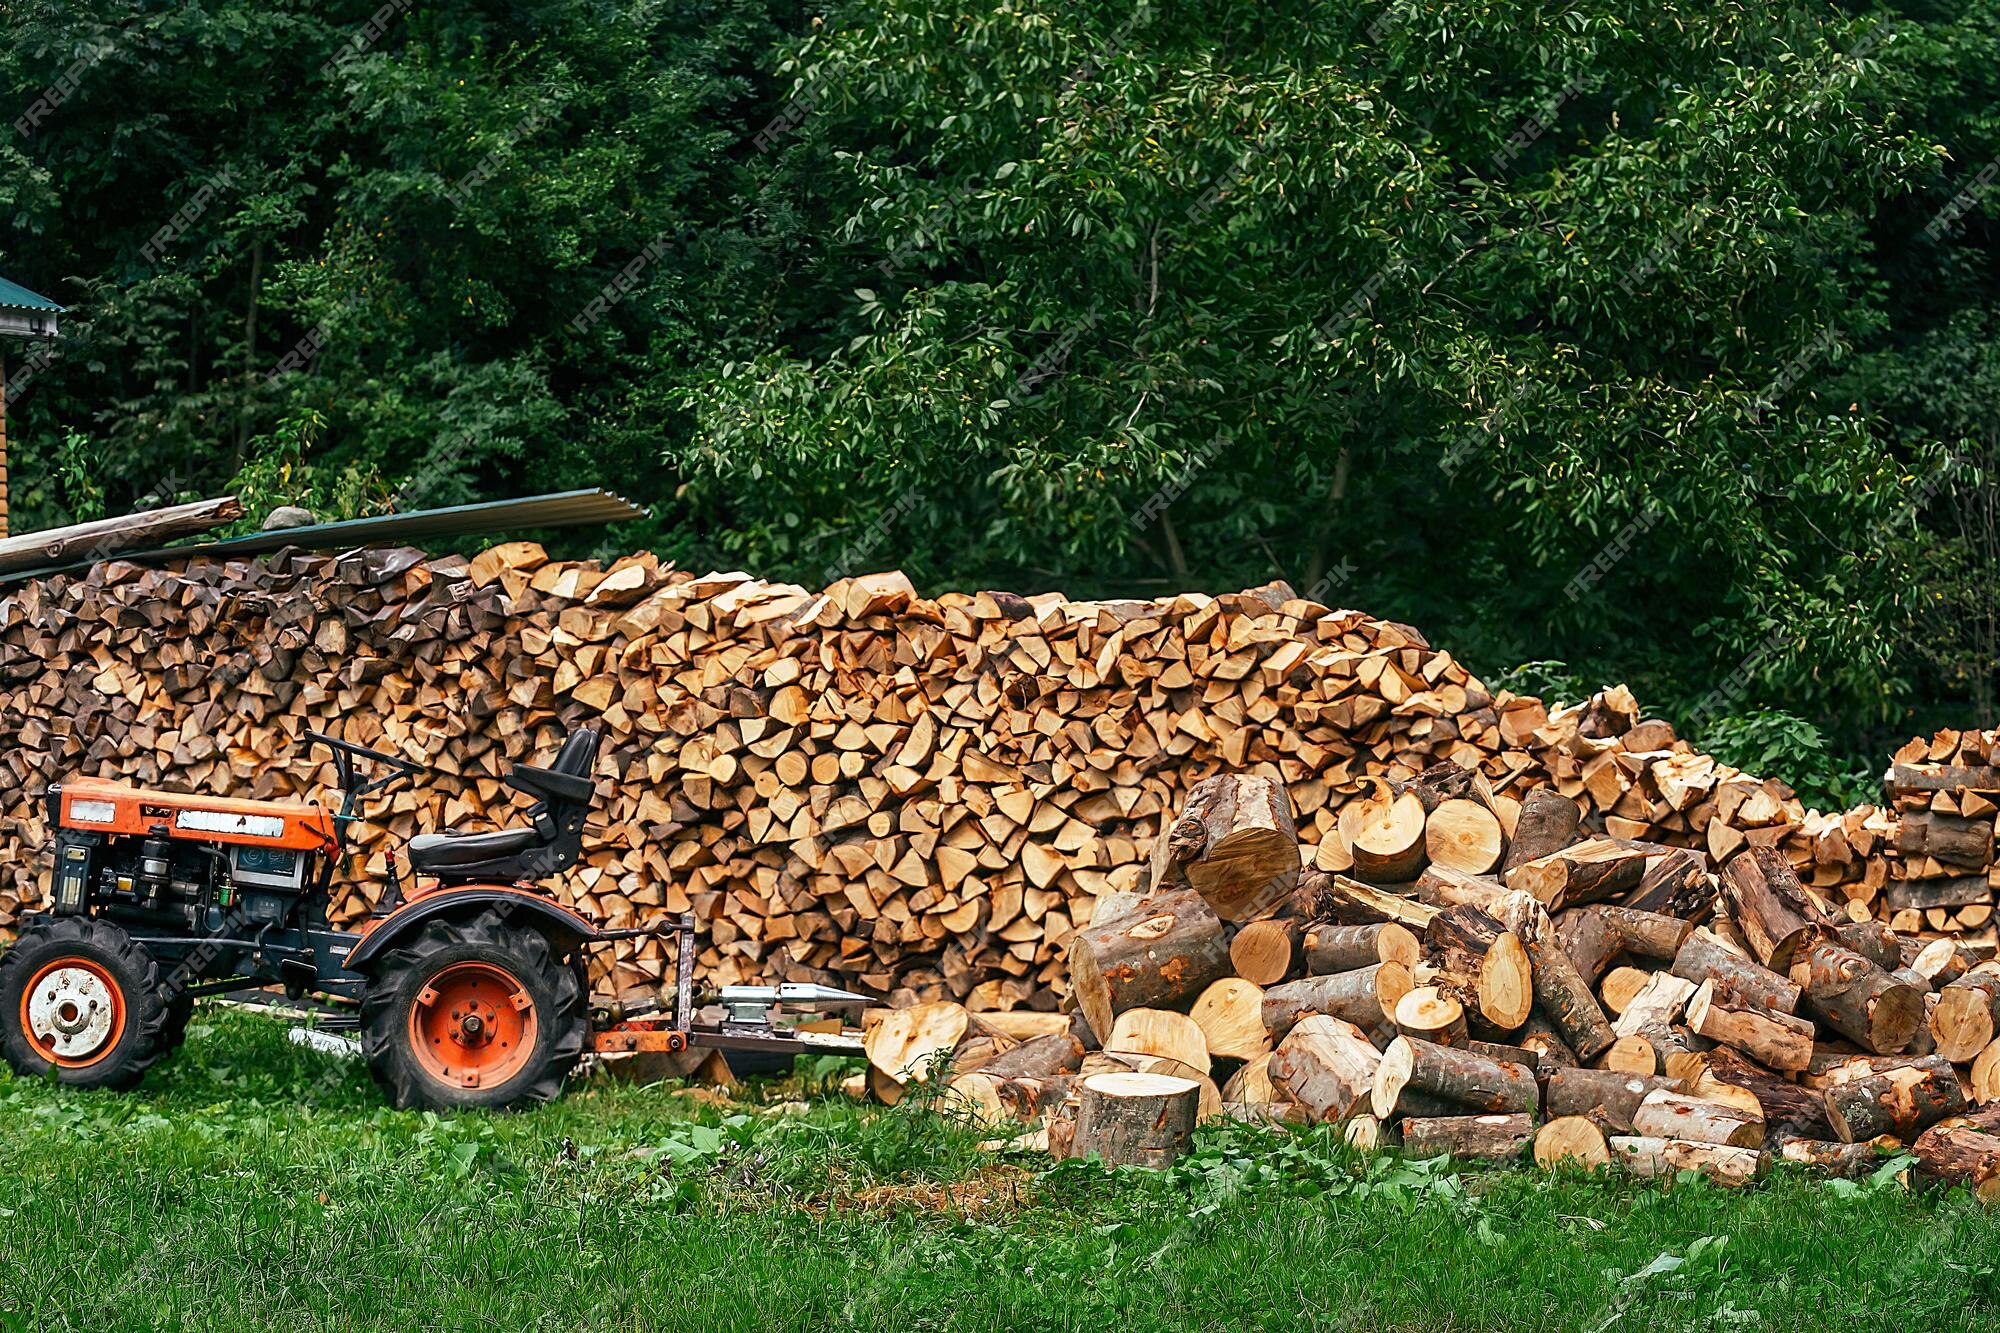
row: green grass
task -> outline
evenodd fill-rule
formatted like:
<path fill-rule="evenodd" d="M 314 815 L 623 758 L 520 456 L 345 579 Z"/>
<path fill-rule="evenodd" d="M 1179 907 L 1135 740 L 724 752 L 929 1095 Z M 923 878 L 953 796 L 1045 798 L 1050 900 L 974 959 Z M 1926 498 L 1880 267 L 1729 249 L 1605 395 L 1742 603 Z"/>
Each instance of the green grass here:
<path fill-rule="evenodd" d="M 291 1047 L 267 1018 L 207 1012 L 183 1052 L 132 1095 L 68 1093 L 0 1075 L 0 1326 L 30 1328 L 947 1329 L 1349 1328 L 1472 1329 L 1991 1329 L 2000 1310 L 2000 1218 L 1957 1195 L 1910 1196 L 1892 1187 L 1841 1191 L 1791 1174 L 1739 1195 L 1687 1180 L 1666 1188 L 1520 1172 L 1457 1176 L 1389 1161 L 1355 1162 L 1313 1137 L 1291 1140 L 1231 1127 L 1204 1132 L 1196 1159 L 1169 1176 L 1105 1175 L 1093 1168 L 979 1154 L 969 1134 L 924 1111 L 881 1112 L 774 1087 L 763 1105 L 719 1106 L 668 1089 L 596 1084 L 528 1114 L 447 1118 L 386 1110 L 361 1070 Z"/>

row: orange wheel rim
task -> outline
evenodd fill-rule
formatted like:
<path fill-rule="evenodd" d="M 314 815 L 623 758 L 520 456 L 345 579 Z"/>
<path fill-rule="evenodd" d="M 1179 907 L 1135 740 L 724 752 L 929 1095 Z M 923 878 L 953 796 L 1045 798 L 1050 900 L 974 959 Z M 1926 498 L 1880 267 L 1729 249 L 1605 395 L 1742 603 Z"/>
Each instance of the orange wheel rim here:
<path fill-rule="evenodd" d="M 127 1004 L 119 983 L 104 966 L 86 957 L 64 957 L 46 964 L 30 978 L 20 1000 L 19 1025 L 29 1046 L 37 1057 L 58 1068 L 81 1069 L 97 1065 L 118 1048 L 126 1028 Z"/>
<path fill-rule="evenodd" d="M 483 962 L 461 962 L 448 965 L 430 978 L 419 994 L 410 1014 L 410 1039 L 417 1062 L 432 1079 L 452 1087 L 467 1089 L 491 1088 L 505 1083 L 528 1066 L 536 1043 L 537 1024 L 533 999 L 515 976 L 503 967 Z"/>

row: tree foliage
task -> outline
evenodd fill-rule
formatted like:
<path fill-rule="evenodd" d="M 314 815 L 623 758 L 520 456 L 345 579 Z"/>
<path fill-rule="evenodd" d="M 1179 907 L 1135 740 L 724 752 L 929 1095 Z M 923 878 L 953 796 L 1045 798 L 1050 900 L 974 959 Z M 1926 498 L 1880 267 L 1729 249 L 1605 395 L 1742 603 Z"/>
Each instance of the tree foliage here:
<path fill-rule="evenodd" d="M 899 564 L 925 583 L 1121 594 L 1288 579 L 1315 597 L 1413 620 L 1483 668 L 1551 658 L 1579 680 L 1626 679 L 1688 726 L 1727 739 L 1774 706 L 1864 750 L 1921 720 L 1992 721 L 2000 630 L 2000 374 L 1992 350 L 1998 0 L 1903 6 L 1547 0 L 1324 0 L 1251 6 L 1208 0 L 922 0 L 408 4 L 7 3 L 0 86 L 22 108 L 79 65 L 71 96 L 0 148 L 3 271 L 74 304 L 80 334 L 22 402 L 16 497 L 52 522 L 101 492 L 113 508 L 169 475 L 183 491 L 247 482 L 331 508 L 444 503 L 528 488 L 608 483 L 656 506 L 652 525 L 616 538 L 809 582 Z"/>

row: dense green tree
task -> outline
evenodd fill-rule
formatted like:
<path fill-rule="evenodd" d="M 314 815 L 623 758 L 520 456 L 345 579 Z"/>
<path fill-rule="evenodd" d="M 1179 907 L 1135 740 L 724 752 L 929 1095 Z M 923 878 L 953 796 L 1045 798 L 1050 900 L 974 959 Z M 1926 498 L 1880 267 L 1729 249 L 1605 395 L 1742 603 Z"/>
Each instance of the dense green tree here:
<path fill-rule="evenodd" d="M 1 0 L 0 270 L 73 305 L 72 335 L 16 402 L 15 506 L 31 522 L 234 485 L 262 507 L 297 498 L 331 514 L 605 483 L 655 506 L 653 522 L 599 539 L 814 582 L 863 566 L 902 565 L 926 583 L 1141 593 L 1289 578 L 1304 592 L 1413 620 L 1487 671 L 1534 659 L 1520 679 L 1561 689 L 1620 677 L 1717 742 L 1779 753 L 1868 752 L 1917 722 L 1994 720 L 2000 629 L 2000 366 L 1994 352 L 2000 0 L 1873 6 L 1680 0 L 1636 10 L 1599 0 L 1303 0 L 1260 6 L 1132 2 L 502 0 Z"/>

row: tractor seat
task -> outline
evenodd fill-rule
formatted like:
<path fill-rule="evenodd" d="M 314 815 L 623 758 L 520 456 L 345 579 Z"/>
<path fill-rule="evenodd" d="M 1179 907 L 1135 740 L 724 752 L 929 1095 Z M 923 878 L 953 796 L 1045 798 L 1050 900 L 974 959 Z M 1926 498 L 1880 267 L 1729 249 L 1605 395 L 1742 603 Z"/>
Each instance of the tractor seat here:
<path fill-rule="evenodd" d="M 556 874 L 574 864 L 581 854 L 581 832 L 595 793 L 591 774 L 599 744 L 599 733 L 585 727 L 570 734 L 549 768 L 515 765 L 504 779 L 510 786 L 541 799 L 530 809 L 528 825 L 485 832 L 447 831 L 417 836 L 406 845 L 406 858 L 412 870 L 450 883 L 474 880 L 529 881 Z"/>

